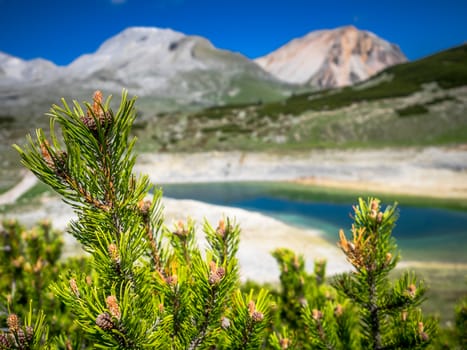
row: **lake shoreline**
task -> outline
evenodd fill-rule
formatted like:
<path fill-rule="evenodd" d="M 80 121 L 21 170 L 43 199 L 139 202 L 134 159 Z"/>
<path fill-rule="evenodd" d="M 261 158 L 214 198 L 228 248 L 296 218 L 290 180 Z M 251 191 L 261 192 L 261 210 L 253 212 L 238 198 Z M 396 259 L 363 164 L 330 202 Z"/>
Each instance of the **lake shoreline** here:
<path fill-rule="evenodd" d="M 357 195 L 385 195 L 397 199 L 397 196 L 418 198 L 420 202 L 427 200 L 445 200 L 451 204 L 458 201 L 463 210 L 467 210 L 467 145 L 454 147 L 437 147 L 369 150 L 326 150 L 294 153 L 290 154 L 243 152 L 207 152 L 187 154 L 182 153 L 160 154 L 141 154 L 134 170 L 140 173 L 148 174 L 154 184 L 222 182 L 272 182 L 301 185 L 305 188 L 317 188 L 334 190 Z"/>
<path fill-rule="evenodd" d="M 316 150 L 287 154 L 231 151 L 227 152 L 173 153 L 143 153 L 138 156 L 135 171 L 140 174 L 147 174 L 154 184 L 232 182 L 280 182 L 301 185 L 305 187 L 336 190 L 351 193 L 362 193 L 389 194 L 393 197 L 402 196 L 467 201 L 467 145 L 453 147 L 438 147 L 366 150 Z M 33 175 L 27 172 L 16 186 L 0 195 L 0 204 L 12 203 L 37 183 Z"/>
<path fill-rule="evenodd" d="M 289 182 L 305 186 L 341 190 L 354 193 L 374 193 L 377 195 L 391 195 L 391 197 L 401 196 L 406 197 L 433 199 L 458 200 L 467 200 L 467 186 L 454 187 L 450 185 L 446 186 L 447 179 L 439 179 L 438 183 L 434 184 L 422 184 L 411 186 L 402 186 L 395 181 L 390 184 L 386 184 L 376 181 L 363 181 L 341 180 L 339 181 L 331 179 L 310 177 L 306 177 L 288 181 Z"/>

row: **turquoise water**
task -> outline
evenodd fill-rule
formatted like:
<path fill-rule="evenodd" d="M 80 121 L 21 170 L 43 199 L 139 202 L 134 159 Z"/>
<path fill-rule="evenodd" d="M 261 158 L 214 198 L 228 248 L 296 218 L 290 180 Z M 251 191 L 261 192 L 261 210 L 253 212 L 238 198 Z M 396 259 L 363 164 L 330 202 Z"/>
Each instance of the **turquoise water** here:
<path fill-rule="evenodd" d="M 163 185 L 164 196 L 181 199 L 194 199 L 209 203 L 236 207 L 263 213 L 290 224 L 300 227 L 318 228 L 324 232 L 327 239 L 334 244 L 337 240 L 339 228 L 349 231 L 352 221 L 350 216 L 354 202 L 347 202 L 317 199 L 302 201 L 280 197 L 271 193 L 265 186 L 257 186 L 251 183 L 214 183 L 212 184 L 191 184 Z M 463 212 L 437 208 L 399 206 L 400 217 L 393 233 L 397 241 L 402 257 L 406 260 L 415 259 L 419 260 L 467 263 L 467 212 Z"/>

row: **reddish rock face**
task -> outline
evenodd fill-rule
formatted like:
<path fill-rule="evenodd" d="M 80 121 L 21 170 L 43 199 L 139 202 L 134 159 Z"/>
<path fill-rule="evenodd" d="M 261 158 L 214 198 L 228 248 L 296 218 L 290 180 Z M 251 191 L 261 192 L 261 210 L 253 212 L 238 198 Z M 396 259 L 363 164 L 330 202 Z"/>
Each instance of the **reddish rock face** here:
<path fill-rule="evenodd" d="M 295 39 L 270 54 L 255 60 L 257 64 L 280 79 L 290 83 L 307 84 L 322 88 L 350 85 L 366 79 L 384 69 L 392 65 L 408 61 L 397 45 L 390 43 L 367 31 L 362 31 L 352 26 L 348 26 L 330 30 L 314 31 L 301 38 Z"/>

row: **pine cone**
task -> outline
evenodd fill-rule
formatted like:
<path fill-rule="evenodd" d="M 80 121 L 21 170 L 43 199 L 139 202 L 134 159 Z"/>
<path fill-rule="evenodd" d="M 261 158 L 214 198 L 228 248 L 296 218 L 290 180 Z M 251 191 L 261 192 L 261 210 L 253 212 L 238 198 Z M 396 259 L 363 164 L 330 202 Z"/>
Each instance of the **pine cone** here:
<path fill-rule="evenodd" d="M 320 310 L 316 309 L 313 309 L 312 312 L 312 318 L 317 321 L 323 318 L 323 314 Z"/>
<path fill-rule="evenodd" d="M 96 319 L 96 325 L 102 329 L 102 330 L 107 331 L 111 330 L 111 329 L 115 328 L 115 326 L 109 313 L 105 312 L 98 315 Z"/>
<path fill-rule="evenodd" d="M 1 335 L 0 333 L 0 348 L 2 348 L 9 349 L 11 345 L 9 338 L 7 334 L 2 333 Z"/>
<path fill-rule="evenodd" d="M 212 261 L 209 263 L 211 272 L 210 273 L 208 279 L 209 284 L 214 285 L 218 284 L 222 279 L 225 275 L 225 269 L 222 267 L 217 267 L 216 262 Z"/>
<path fill-rule="evenodd" d="M 75 279 L 73 278 L 71 278 L 69 282 L 70 286 L 70 287 L 72 291 L 78 299 L 80 297 L 80 293 Z"/>
<path fill-rule="evenodd" d="M 7 319 L 7 324 L 11 332 L 18 332 L 20 328 L 20 325 L 18 316 L 15 314 L 10 314 Z"/>
<path fill-rule="evenodd" d="M 19 329 L 17 333 L 17 338 L 20 346 L 23 347 L 28 343 L 27 334 L 22 330 L 24 329 Z"/>
<path fill-rule="evenodd" d="M 343 313 L 343 308 L 341 304 L 338 304 L 334 309 L 334 314 L 336 317 L 340 317 Z"/>
<path fill-rule="evenodd" d="M 142 216 L 145 217 L 146 217 L 149 215 L 149 211 L 152 204 L 153 203 L 149 200 L 143 200 L 138 203 L 138 207 Z"/>
<path fill-rule="evenodd" d="M 120 308 L 117 301 L 116 297 L 112 295 L 111 295 L 106 298 L 107 309 L 108 308 L 112 316 L 119 320 L 120 320 L 121 316 Z"/>
<path fill-rule="evenodd" d="M 221 278 L 217 273 L 210 273 L 209 278 L 208 276 L 208 281 L 210 285 L 216 285 L 220 282 Z"/>
<path fill-rule="evenodd" d="M 279 343 L 281 347 L 281 349 L 287 349 L 289 345 L 289 339 L 287 338 L 283 338 L 281 339 L 280 339 Z"/>
<path fill-rule="evenodd" d="M 222 279 L 225 275 L 225 269 L 223 267 L 219 267 L 218 269 L 217 267 L 217 271 L 216 274 Z"/>
<path fill-rule="evenodd" d="M 33 340 L 34 334 L 34 328 L 30 326 L 26 326 L 26 338 L 28 342 L 31 342 Z"/>
<path fill-rule="evenodd" d="M 226 231 L 225 222 L 222 218 L 219 222 L 218 226 L 216 230 L 216 233 L 222 237 L 224 237 Z"/>
<path fill-rule="evenodd" d="M 86 115 L 81 117 L 81 120 L 88 129 L 92 131 L 97 131 L 98 127 L 97 122 L 103 130 L 107 130 L 107 128 L 113 121 L 113 117 L 111 112 L 105 111 L 102 106 L 103 99 L 103 95 L 101 91 L 95 91 L 93 98 L 93 103 L 92 108 L 89 108 Z"/>
<path fill-rule="evenodd" d="M 108 112 L 101 113 L 99 116 L 99 121 L 102 127 L 105 129 L 113 123 L 113 117 L 111 113 L 107 111 Z"/>
<path fill-rule="evenodd" d="M 87 116 L 83 116 L 82 115 L 81 120 L 85 126 L 89 129 L 93 131 L 96 131 L 97 129 L 97 125 L 95 120 L 92 116 L 88 115 Z"/>
<path fill-rule="evenodd" d="M 264 318 L 264 317 L 263 313 L 262 313 L 258 311 L 254 311 L 251 316 L 252 320 L 255 322 L 261 322 Z"/>

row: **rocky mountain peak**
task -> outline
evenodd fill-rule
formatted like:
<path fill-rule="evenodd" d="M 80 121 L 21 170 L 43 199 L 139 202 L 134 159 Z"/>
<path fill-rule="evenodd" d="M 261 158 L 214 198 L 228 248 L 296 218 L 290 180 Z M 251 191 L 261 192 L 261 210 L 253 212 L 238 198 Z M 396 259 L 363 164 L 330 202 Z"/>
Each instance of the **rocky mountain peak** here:
<path fill-rule="evenodd" d="M 124 30 L 118 34 L 105 41 L 99 48 L 96 53 L 113 53 L 134 47 L 147 47 L 160 46 L 169 44 L 173 41 L 177 41 L 186 36 L 179 32 L 174 31 L 170 29 L 165 29 L 153 27 L 131 27 Z"/>
<path fill-rule="evenodd" d="M 262 68 L 284 81 L 291 83 L 308 84 L 321 88 L 326 88 L 350 85 L 368 78 L 389 66 L 407 61 L 406 57 L 396 45 L 390 43 L 368 31 L 360 30 L 353 26 L 346 26 L 335 29 L 315 31 L 308 34 L 301 38 L 295 39 L 270 54 L 255 60 Z"/>

